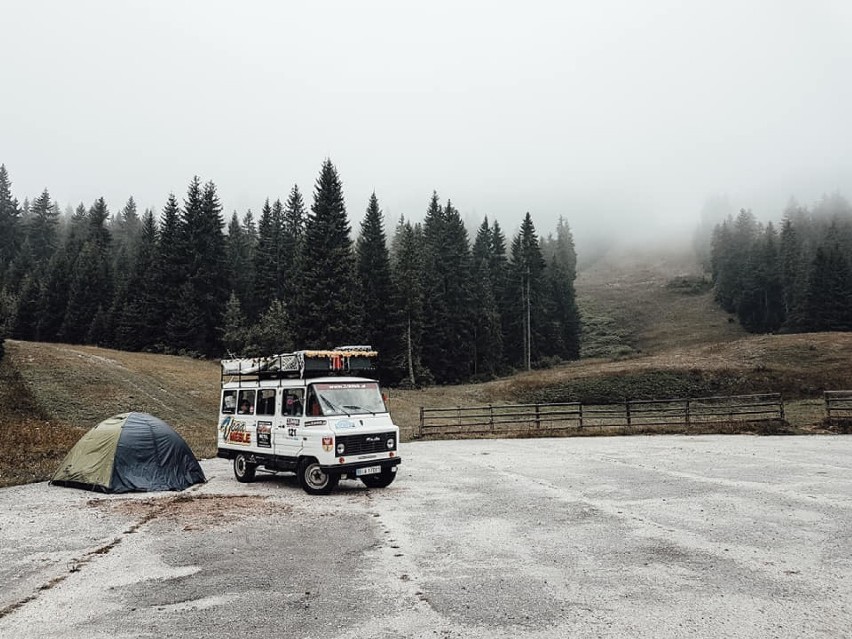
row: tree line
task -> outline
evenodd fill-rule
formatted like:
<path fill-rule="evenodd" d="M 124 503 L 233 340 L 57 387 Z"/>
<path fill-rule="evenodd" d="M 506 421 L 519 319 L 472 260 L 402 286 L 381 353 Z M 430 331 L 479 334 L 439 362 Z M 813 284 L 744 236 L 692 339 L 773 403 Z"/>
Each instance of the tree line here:
<path fill-rule="evenodd" d="M 743 210 L 734 218 L 730 216 L 714 228 L 710 262 L 716 300 L 724 310 L 736 315 L 744 328 L 751 332 L 775 332 L 852 331 L 852 207 L 843 197 L 835 195 L 824 198 L 810 210 L 792 201 L 784 211 L 780 233 L 771 222 L 765 225 L 758 222 L 750 210 Z"/>
<path fill-rule="evenodd" d="M 0 333 L 19 339 L 99 345 L 127 350 L 208 356 L 258 356 L 304 348 L 325 348 L 347 344 L 370 344 L 379 351 L 381 378 L 391 383 L 426 384 L 488 378 L 529 364 L 537 366 L 579 357 L 580 318 L 575 301 L 576 254 L 570 227 L 561 217 L 554 235 L 540 237 L 528 212 L 510 244 L 498 223 L 483 219 L 472 243 L 457 208 L 432 194 L 422 223 L 400 218 L 389 235 L 377 196 L 370 197 L 357 239 L 353 242 L 338 171 L 327 159 L 316 181 L 309 210 L 297 185 L 285 200 L 266 201 L 257 219 L 250 210 L 240 217 L 235 211 L 226 225 L 215 183 L 192 178 L 182 203 L 172 193 L 158 216 L 153 210 L 138 211 L 132 196 L 118 213 L 112 215 L 103 198 L 62 213 L 46 189 L 32 201 L 14 199 L 7 169 L 0 165 Z"/>

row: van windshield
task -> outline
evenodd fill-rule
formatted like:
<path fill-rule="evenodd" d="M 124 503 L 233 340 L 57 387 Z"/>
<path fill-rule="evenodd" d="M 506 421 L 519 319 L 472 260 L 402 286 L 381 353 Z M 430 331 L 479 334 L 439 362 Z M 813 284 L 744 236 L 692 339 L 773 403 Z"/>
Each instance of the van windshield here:
<path fill-rule="evenodd" d="M 379 389 L 378 382 L 342 382 L 340 383 L 319 383 L 313 385 L 320 402 L 322 414 L 327 416 L 361 414 L 368 413 L 373 414 L 386 412 L 386 408 Z"/>

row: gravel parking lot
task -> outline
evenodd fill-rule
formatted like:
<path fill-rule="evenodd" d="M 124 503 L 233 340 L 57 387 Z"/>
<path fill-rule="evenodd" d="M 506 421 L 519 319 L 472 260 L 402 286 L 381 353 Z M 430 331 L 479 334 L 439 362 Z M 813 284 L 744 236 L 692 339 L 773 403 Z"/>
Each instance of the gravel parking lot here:
<path fill-rule="evenodd" d="M 345 482 L 329 497 L 308 497 L 289 476 L 264 476 L 251 485 L 237 484 L 225 460 L 204 461 L 209 483 L 182 493 L 107 496 L 39 484 L 0 490 L 0 637 L 212 637 L 255 636 L 347 638 L 386 637 L 831 637 L 852 635 L 852 437 L 657 436 L 643 437 L 420 442 L 404 445 L 400 476 L 390 488 L 370 491 L 359 483 Z"/>

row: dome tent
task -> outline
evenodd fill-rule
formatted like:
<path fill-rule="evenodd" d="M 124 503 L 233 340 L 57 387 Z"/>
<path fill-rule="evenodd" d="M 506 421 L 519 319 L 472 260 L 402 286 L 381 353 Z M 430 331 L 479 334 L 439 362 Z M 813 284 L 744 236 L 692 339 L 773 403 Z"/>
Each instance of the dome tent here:
<path fill-rule="evenodd" d="M 179 490 L 183 490 L 194 484 L 206 482 L 204 474 L 187 443 L 167 423 L 147 413 L 132 412 L 117 415 L 103 421 L 83 436 L 66 455 L 50 482 L 51 484 L 75 487 L 109 493 Z"/>

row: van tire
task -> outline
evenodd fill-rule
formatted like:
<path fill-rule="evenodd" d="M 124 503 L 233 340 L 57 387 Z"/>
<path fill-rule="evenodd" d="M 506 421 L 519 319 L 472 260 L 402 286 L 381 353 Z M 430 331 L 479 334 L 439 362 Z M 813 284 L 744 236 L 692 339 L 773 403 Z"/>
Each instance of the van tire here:
<path fill-rule="evenodd" d="M 256 464 L 250 463 L 243 453 L 239 453 L 234 458 L 234 462 L 233 466 L 234 470 L 234 475 L 238 482 L 245 483 L 251 482 L 255 479 Z"/>
<path fill-rule="evenodd" d="M 393 472 L 390 468 L 385 468 L 380 474 L 372 475 L 367 475 L 360 477 L 361 481 L 368 487 L 373 488 L 384 488 L 390 485 L 394 480 L 397 473 Z"/>
<path fill-rule="evenodd" d="M 313 495 L 327 495 L 335 488 L 339 480 L 339 476 L 327 474 L 321 469 L 318 460 L 311 458 L 304 458 L 300 460 L 297 472 L 297 476 L 299 484 L 306 493 Z"/>

